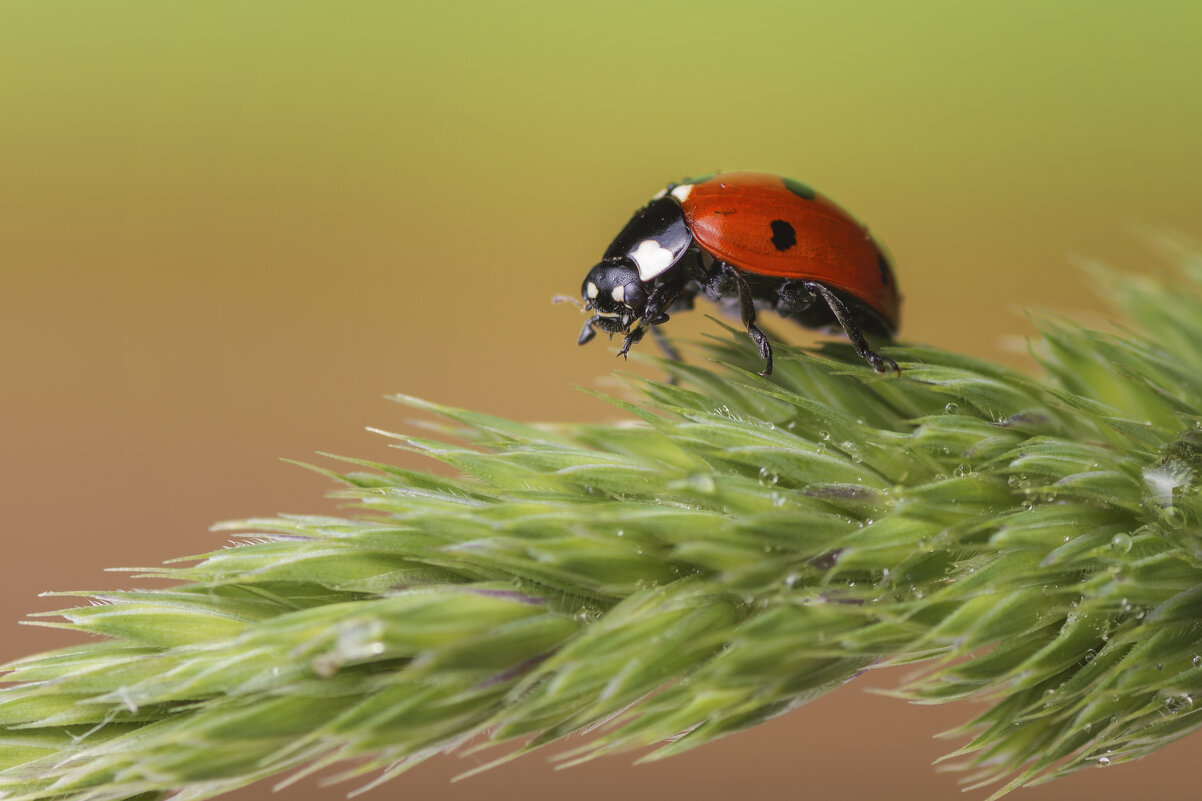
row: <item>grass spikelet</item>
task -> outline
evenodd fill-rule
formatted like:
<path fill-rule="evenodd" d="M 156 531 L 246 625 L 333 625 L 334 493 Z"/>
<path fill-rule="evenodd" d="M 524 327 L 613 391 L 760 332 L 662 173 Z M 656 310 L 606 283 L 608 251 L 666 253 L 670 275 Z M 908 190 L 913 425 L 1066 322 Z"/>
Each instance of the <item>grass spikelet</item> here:
<path fill-rule="evenodd" d="M 400 396 L 397 401 L 443 418 L 422 437 L 388 433 L 396 445 L 454 467 L 455 478 L 348 459 L 333 477 L 355 509 L 345 517 L 291 516 L 224 524 L 243 544 L 138 573 L 174 583 L 163 590 L 76 592 L 82 603 L 31 621 L 95 635 L 79 645 L 7 664 L 0 696 L 0 798 L 104 801 L 162 796 L 203 799 L 259 779 L 353 762 L 345 776 L 391 778 L 425 758 L 458 747 L 521 743 L 506 759 L 582 732 L 594 735 L 558 758 L 571 763 L 609 752 L 652 747 L 646 759 L 667 757 L 796 708 L 871 669 L 905 663 L 916 669 L 892 694 L 926 704 L 973 697 L 989 705 L 957 732 L 964 741 L 948 759 L 997 795 L 1093 765 L 1136 759 L 1198 728 L 1202 714 L 1202 310 L 1195 274 L 1182 283 L 1110 275 L 1105 279 L 1125 319 L 1119 334 L 1044 319 L 1035 349 L 1046 374 L 1036 378 L 988 362 L 929 348 L 889 347 L 902 376 L 876 376 L 842 344 L 811 355 L 781 347 L 772 379 L 756 376 L 757 356 L 739 333 L 707 343 L 701 360 L 664 366 L 675 382 L 636 381 L 641 403 L 613 402 L 629 419 L 620 423 L 535 426 Z"/>

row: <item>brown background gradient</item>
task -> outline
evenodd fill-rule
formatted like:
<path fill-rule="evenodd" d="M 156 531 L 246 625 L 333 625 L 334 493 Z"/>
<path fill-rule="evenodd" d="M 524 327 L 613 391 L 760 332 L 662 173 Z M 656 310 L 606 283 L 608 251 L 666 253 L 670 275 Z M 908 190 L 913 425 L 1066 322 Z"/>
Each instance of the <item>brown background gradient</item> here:
<path fill-rule="evenodd" d="M 576 348 L 580 315 L 548 298 L 577 292 L 582 275 L 635 208 L 666 181 L 716 169 L 762 169 L 802 178 L 854 211 L 892 251 L 905 296 L 904 338 L 1025 364 L 1005 337 L 1033 331 L 1019 307 L 1059 308 L 1094 316 L 1102 308 L 1074 261 L 1096 259 L 1127 270 L 1161 269 L 1147 230 L 1202 236 L 1202 71 L 1197 67 L 1202 18 L 1196 3 L 1036 2 L 817 3 L 775 0 L 704 3 L 130 2 L 69 4 L 16 0 L 0 5 L 0 537 L 0 660 L 72 641 L 66 633 L 18 626 L 20 615 L 61 605 L 41 590 L 129 586 L 105 567 L 147 564 L 223 546 L 211 522 L 260 514 L 334 511 L 327 480 L 278 460 L 327 451 L 418 466 L 363 427 L 405 428 L 408 411 L 383 399 L 395 391 L 523 419 L 596 420 L 615 414 L 575 386 L 613 387 L 613 347 Z M 916 707 L 862 692 L 897 680 L 889 673 L 863 680 L 775 722 L 667 762 L 633 768 L 623 756 L 560 772 L 536 755 L 452 786 L 447 778 L 476 763 L 442 757 L 366 797 L 548 799 L 794 797 L 963 799 L 954 780 L 928 764 L 954 744 L 931 736 L 975 713 L 973 707 Z M 1196 798 L 1197 737 L 1134 765 L 1097 770 L 1017 796 L 1025 799 Z M 350 786 L 322 789 L 308 781 L 282 797 L 339 799 Z M 699 313 L 673 321 L 670 331 L 688 336 L 714 327 Z"/>

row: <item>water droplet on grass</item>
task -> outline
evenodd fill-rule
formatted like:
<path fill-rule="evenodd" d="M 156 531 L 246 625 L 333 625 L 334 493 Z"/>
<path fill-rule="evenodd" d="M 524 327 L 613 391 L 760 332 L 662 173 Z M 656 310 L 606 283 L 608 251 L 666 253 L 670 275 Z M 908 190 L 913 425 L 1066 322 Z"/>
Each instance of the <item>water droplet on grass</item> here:
<path fill-rule="evenodd" d="M 1172 714 L 1176 714 L 1187 710 L 1193 706 L 1193 701 L 1191 696 L 1187 693 L 1180 693 L 1167 696 L 1164 700 L 1165 708 Z"/>

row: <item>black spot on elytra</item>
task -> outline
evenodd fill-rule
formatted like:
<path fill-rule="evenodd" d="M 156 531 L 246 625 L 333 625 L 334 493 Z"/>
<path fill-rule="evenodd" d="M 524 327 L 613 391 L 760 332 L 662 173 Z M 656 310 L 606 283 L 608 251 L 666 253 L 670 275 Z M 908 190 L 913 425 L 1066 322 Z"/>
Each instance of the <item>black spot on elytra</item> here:
<path fill-rule="evenodd" d="M 774 220 L 770 223 L 773 233 L 771 239 L 773 245 L 779 251 L 785 251 L 792 247 L 796 244 L 796 236 L 794 228 L 789 222 L 782 220 Z"/>
<path fill-rule="evenodd" d="M 880 271 L 881 280 L 883 285 L 888 286 L 892 283 L 892 274 L 890 266 L 888 262 L 883 255 L 878 254 L 878 267 Z"/>
<path fill-rule="evenodd" d="M 785 186 L 789 191 L 806 200 L 813 200 L 816 195 L 815 191 L 808 186 L 800 182 L 790 178 L 784 178 L 783 181 Z"/>

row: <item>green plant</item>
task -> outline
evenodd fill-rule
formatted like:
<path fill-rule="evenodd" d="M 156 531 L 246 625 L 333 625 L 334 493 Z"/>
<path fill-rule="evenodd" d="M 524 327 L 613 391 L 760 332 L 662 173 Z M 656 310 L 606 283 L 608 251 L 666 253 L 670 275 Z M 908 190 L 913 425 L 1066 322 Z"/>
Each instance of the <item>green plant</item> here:
<path fill-rule="evenodd" d="M 1105 278 L 1130 327 L 1115 335 L 1048 320 L 1034 349 L 1048 375 L 1038 378 L 943 350 L 890 348 L 903 376 L 875 376 L 843 345 L 815 357 L 780 348 L 774 377 L 756 376 L 757 357 L 740 333 L 704 346 L 714 365 L 665 364 L 678 384 L 638 381 L 642 402 L 613 401 L 630 419 L 614 424 L 526 425 L 401 397 L 448 420 L 433 440 L 394 435 L 397 445 L 453 466 L 457 478 L 353 461 L 339 495 L 358 508 L 350 517 L 280 517 L 226 525 L 244 544 L 141 574 L 176 581 L 169 589 L 78 593 L 87 602 L 41 622 L 99 636 L 99 640 L 11 663 L 0 698 L 0 791 L 6 799 L 125 799 L 183 790 L 181 798 L 205 798 L 269 775 L 349 764 L 345 774 L 380 781 L 452 746 L 518 741 L 503 760 L 599 727 L 567 760 L 653 745 L 649 758 L 665 757 L 786 712 L 870 669 L 907 662 L 921 667 L 895 694 L 930 703 L 975 696 L 991 706 L 962 729 L 967 741 L 951 758 L 976 768 L 971 784 L 1002 783 L 996 793 L 1091 766 L 1134 759 L 1199 727 L 1202 692 L 1202 305 L 1196 293 L 1202 269 L 1195 261 L 1168 285 L 1138 277 Z"/>

